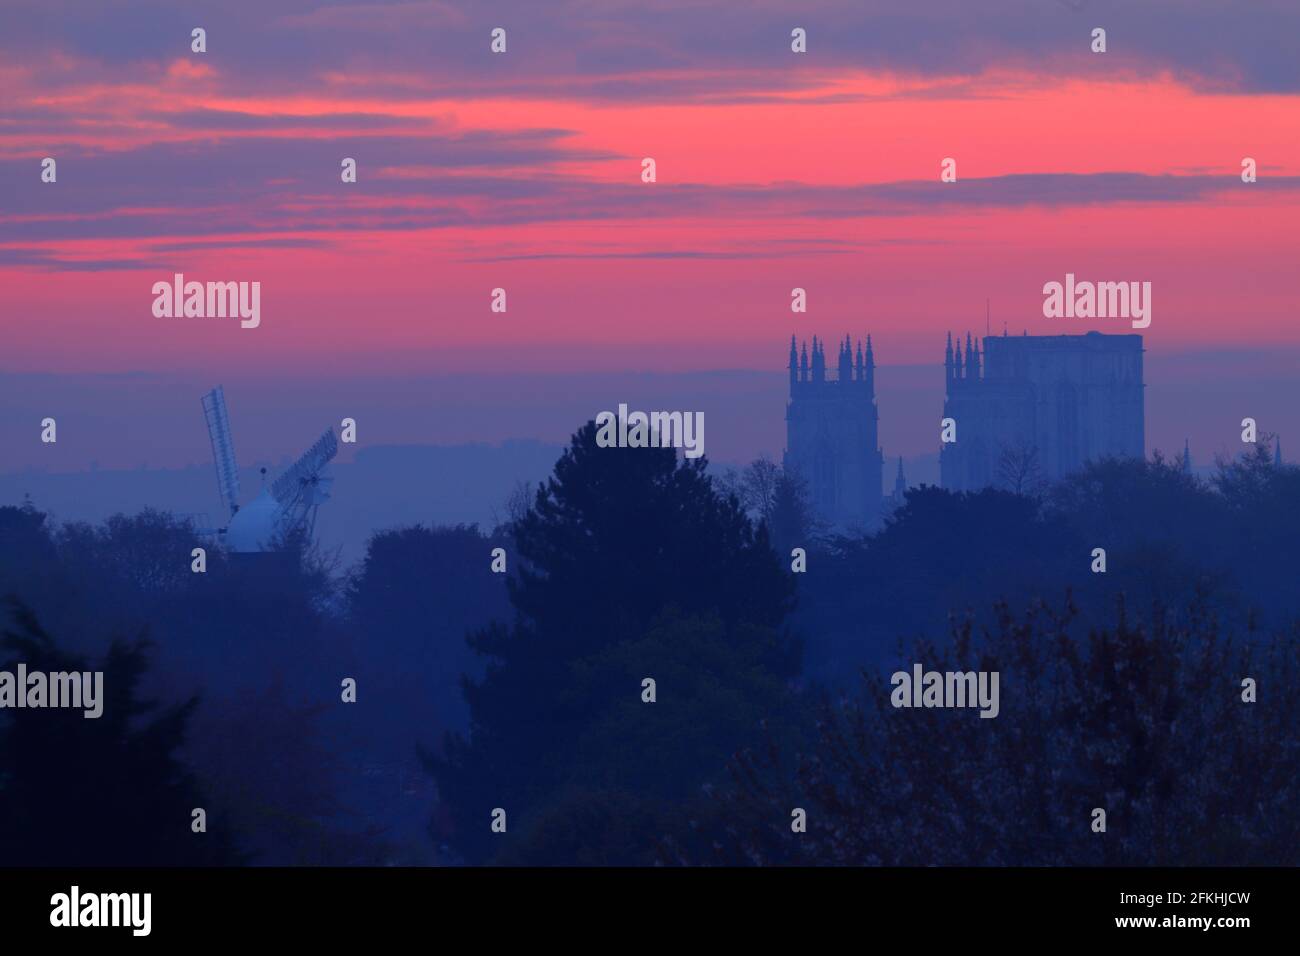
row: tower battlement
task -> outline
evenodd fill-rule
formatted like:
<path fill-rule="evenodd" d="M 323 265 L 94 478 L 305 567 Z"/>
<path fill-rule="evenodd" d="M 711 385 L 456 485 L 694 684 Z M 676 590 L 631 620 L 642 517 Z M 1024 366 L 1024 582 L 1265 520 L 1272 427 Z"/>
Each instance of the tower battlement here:
<path fill-rule="evenodd" d="M 865 345 L 860 339 L 856 344 L 856 355 L 850 337 L 846 335 L 844 340 L 837 343 L 838 354 L 835 366 L 828 366 L 825 357 L 825 344 L 813 336 L 811 359 L 807 342 L 803 343 L 801 355 L 796 349 L 796 339 L 792 336 L 788 367 L 791 399 L 797 395 L 809 397 L 822 393 L 829 397 L 840 393 L 839 385 L 859 386 L 862 391 L 874 398 L 874 354 L 870 334 L 866 338 Z"/>

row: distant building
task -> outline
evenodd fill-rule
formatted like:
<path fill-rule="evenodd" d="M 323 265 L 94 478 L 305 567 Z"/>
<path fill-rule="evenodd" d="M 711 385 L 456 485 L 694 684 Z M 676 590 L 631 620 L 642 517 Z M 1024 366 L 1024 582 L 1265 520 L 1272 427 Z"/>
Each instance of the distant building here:
<path fill-rule="evenodd" d="M 806 342 L 800 356 L 792 336 L 789 360 L 790 398 L 786 413 L 787 441 L 783 467 L 797 474 L 807 483 L 811 505 L 821 519 L 839 530 L 875 528 L 881 517 L 883 459 L 878 443 L 878 416 L 874 391 L 874 356 L 869 335 L 864 346 L 859 342 L 855 351 L 848 336 L 839 345 L 835 369 L 827 369 L 823 344 L 813 337 L 811 357 Z"/>
<path fill-rule="evenodd" d="M 964 355 L 960 338 L 954 350 L 950 334 L 945 357 L 946 396 L 943 415 L 956 421 L 956 442 L 941 444 L 940 465 L 942 487 L 954 490 L 973 490 L 992 485 L 1012 488 L 1019 482 L 1052 481 L 1080 468 L 1085 462 L 1107 456 L 1144 458 L 1145 454 L 1143 360 L 1142 336 L 1135 334 L 1098 334 L 1008 337 L 1005 333 L 1000 337 L 986 336 L 981 352 L 968 333 Z"/>
<path fill-rule="evenodd" d="M 903 459 L 899 455 L 893 491 L 883 502 L 882 517 L 891 515 L 906 504 L 905 495 L 908 487 L 904 472 Z"/>

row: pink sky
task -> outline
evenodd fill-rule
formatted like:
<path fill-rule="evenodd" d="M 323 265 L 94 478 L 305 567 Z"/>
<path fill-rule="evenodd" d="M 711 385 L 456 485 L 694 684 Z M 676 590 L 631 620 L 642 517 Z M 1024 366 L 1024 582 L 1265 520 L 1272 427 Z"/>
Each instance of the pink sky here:
<path fill-rule="evenodd" d="M 1112 52 L 1088 53 L 1089 20 L 1066 5 L 995 5 L 981 21 L 956 3 L 934 29 L 883 6 L 757 4 L 741 22 L 716 5 L 669 3 L 656 14 L 613 0 L 604 15 L 563 3 L 546 18 L 524 3 L 500 6 L 513 45 L 503 58 L 487 52 L 489 26 L 472 5 L 437 3 L 204 4 L 179 12 L 153 1 L 152 19 L 117 21 L 98 11 L 62 22 L 20 2 L 1 41 L 0 202 L 0 372 L 183 374 L 205 382 L 233 375 L 434 375 L 447 372 L 681 371 L 783 367 L 789 335 L 872 335 L 881 365 L 939 362 L 946 331 L 983 331 L 987 299 L 995 332 L 1131 332 L 1127 320 L 1044 319 L 1042 285 L 1072 272 L 1082 279 L 1152 282 L 1151 353 L 1298 347 L 1294 281 L 1300 201 L 1300 80 L 1288 51 L 1297 17 L 1286 5 L 1263 4 L 1257 22 L 1241 24 L 1211 3 L 1181 4 L 1178 25 L 1161 30 L 1144 12 L 1110 13 Z M 155 319 L 151 286 L 178 271 L 190 279 L 260 281 L 263 319 L 255 331 L 225 319 Z M 809 54 L 789 53 L 790 18 L 807 15 Z M 209 52 L 189 52 L 190 22 L 209 24 Z M 39 182 L 41 157 L 58 158 L 58 183 Z M 340 183 L 341 157 L 358 159 L 359 183 Z M 792 287 L 808 290 L 809 314 L 789 311 Z M 943 157 L 957 159 L 958 183 L 938 182 Z M 509 312 L 489 312 L 490 290 L 507 289 Z M 1241 182 L 1241 159 L 1258 161 L 1259 183 Z M 657 183 L 639 181 L 644 156 L 657 160 Z M 1218 34 L 1218 56 L 1204 53 L 1204 36 Z"/>

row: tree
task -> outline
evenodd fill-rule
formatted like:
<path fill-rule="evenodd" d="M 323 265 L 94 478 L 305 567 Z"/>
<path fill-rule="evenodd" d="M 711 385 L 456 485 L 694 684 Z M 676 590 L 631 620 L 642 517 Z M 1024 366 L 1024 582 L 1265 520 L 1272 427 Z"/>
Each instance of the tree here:
<path fill-rule="evenodd" d="M 136 691 L 147 666 L 148 641 L 115 642 L 96 669 L 86 659 L 63 653 L 26 608 L 15 604 L 11 610 L 18 629 L 4 631 L 0 646 L 5 653 L 3 669 L 11 671 L 22 661 L 30 673 L 102 671 L 103 715 L 89 720 L 76 708 L 8 710 L 0 727 L 0 863 L 11 866 L 150 866 L 227 864 L 239 862 L 220 818 L 209 815 L 206 834 L 191 832 L 193 808 L 208 808 L 188 769 L 176 758 L 198 699 L 164 709 L 139 698 Z"/>
<path fill-rule="evenodd" d="M 532 482 L 521 480 L 515 483 L 505 502 L 506 519 L 501 530 L 508 533 L 527 513 L 535 496 L 535 489 Z"/>
<path fill-rule="evenodd" d="M 1300 614 L 1300 590 L 1295 587 L 1295 569 L 1300 566 L 1300 489 L 1300 466 L 1274 463 L 1271 444 L 1277 437 L 1265 434 L 1263 440 L 1235 460 L 1219 458 L 1211 484 L 1221 500 L 1223 533 L 1215 540 L 1200 546 L 1213 549 L 1222 574 L 1252 598 L 1252 607 L 1273 624 L 1280 624 Z"/>
<path fill-rule="evenodd" d="M 1300 714 L 1300 632 L 1228 634 L 1202 599 L 1175 610 L 1155 607 L 1147 620 L 1134 619 L 1121 601 L 1108 626 L 1083 629 L 1069 604 L 1059 613 L 1041 604 L 1018 618 L 1001 605 L 995 627 L 977 632 L 968 620 L 955 623 L 949 641 L 939 646 L 922 640 L 900 654 L 900 661 L 921 661 L 928 670 L 999 672 L 1000 714 L 991 720 L 965 709 L 895 709 L 887 671 L 867 674 L 860 698 L 823 703 L 818 735 L 809 748 L 756 748 L 733 763 L 733 785 L 718 792 L 719 818 L 728 822 L 704 842 L 680 841 L 666 858 L 682 861 L 905 865 L 1300 865 L 1300 750 L 1293 745 Z M 1250 676 L 1270 692 L 1253 704 L 1243 701 L 1242 678 Z M 808 832 L 796 836 L 789 828 L 791 806 L 807 810 Z M 1107 812 L 1107 832 L 1092 831 L 1092 811 L 1099 806 Z"/>
<path fill-rule="evenodd" d="M 1276 487 L 1294 468 L 1275 466 L 1273 448 L 1278 436 L 1266 432 L 1249 450 L 1235 457 L 1217 455 L 1215 461 L 1215 473 L 1211 479 L 1211 483 L 1233 509 L 1239 511 L 1266 501 L 1273 496 Z"/>
<path fill-rule="evenodd" d="M 793 583 L 772 552 L 763 529 L 755 529 L 735 499 L 717 494 L 702 459 L 679 460 L 672 449 L 600 448 L 593 422 L 579 430 L 526 514 L 515 525 L 518 576 L 508 583 L 514 622 L 493 624 L 470 635 L 470 645 L 488 661 L 484 679 L 464 682 L 471 716 L 469 736 L 450 735 L 442 755 L 429 757 L 458 850 L 470 861 L 486 859 L 495 849 L 487 822 L 493 807 L 512 808 L 512 830 L 539 827 L 563 793 L 589 793 L 596 789 L 640 790 L 643 798 L 689 790 L 721 766 L 719 759 L 739 742 L 732 730 L 710 733 L 710 719 L 732 729 L 735 715 L 780 709 L 775 695 L 798 670 L 797 644 L 781 628 L 793 601 Z M 650 774 L 639 761 L 625 762 L 625 733 L 639 721 L 668 718 L 674 708 L 640 702 L 642 677 L 701 670 L 710 684 L 691 732 L 704 738 L 703 746 L 681 749 L 664 773 Z"/>
<path fill-rule="evenodd" d="M 226 697 L 208 696 L 194 716 L 184 753 L 200 774 L 209 798 L 209 816 L 225 821 L 257 865 L 378 865 L 389 861 L 378 825 L 362 826 L 344 804 L 341 793 L 350 761 L 340 751 L 340 740 L 323 726 L 337 706 L 330 701 L 295 700 L 278 679 L 265 689 L 241 688 Z"/>
<path fill-rule="evenodd" d="M 778 485 L 783 476 L 783 470 L 766 456 L 761 456 L 749 464 L 741 474 L 739 484 L 742 504 L 750 514 L 767 523 L 769 529 L 773 527 L 777 504 Z"/>
<path fill-rule="evenodd" d="M 17 570 L 19 554 L 26 554 L 29 561 L 35 559 L 49 561 L 55 557 L 55 549 L 46 524 L 47 515 L 37 510 L 30 498 L 26 498 L 22 506 L 0 506 L 0 540 L 6 541 L 7 547 L 0 554 L 0 559 L 7 559 L 0 567 L 0 571 L 11 572 Z"/>
<path fill-rule="evenodd" d="M 797 471 L 784 469 L 765 456 L 761 456 L 740 470 L 729 468 L 715 480 L 719 491 L 735 497 L 752 520 L 765 525 L 776 552 L 787 558 L 793 547 L 811 548 L 820 546 L 826 537 L 827 527 L 816 515 L 811 505 L 807 483 Z"/>
<path fill-rule="evenodd" d="M 417 741 L 435 739 L 448 729 L 464 729 L 468 717 L 458 684 L 462 674 L 478 677 L 483 668 L 464 640 L 465 634 L 507 614 L 506 575 L 489 573 L 492 548 L 509 544 L 503 539 L 486 537 L 475 525 L 415 526 L 376 532 L 369 540 L 364 559 L 346 583 L 346 613 L 349 624 L 359 636 L 366 653 L 359 658 L 365 685 L 389 700 L 383 734 L 376 737 L 392 754 L 410 758 Z"/>
<path fill-rule="evenodd" d="M 999 486 L 1016 494 L 1035 496 L 1041 493 L 1046 483 L 1039 459 L 1039 453 L 1037 445 L 1022 437 L 1014 442 L 1002 445 L 997 468 L 996 480 Z"/>
<path fill-rule="evenodd" d="M 880 661 L 899 636 L 942 632 L 950 612 L 984 607 L 1001 597 L 1021 604 L 1036 598 L 1060 596 L 1067 582 L 1087 576 L 1087 551 L 1069 526 L 1055 516 L 1045 516 L 1037 500 L 989 487 L 977 492 L 957 492 L 925 485 L 909 490 L 903 506 L 895 511 L 877 533 L 855 539 L 839 537 L 820 559 L 816 574 L 800 575 L 800 604 L 794 623 L 806 637 L 806 676 L 838 685 L 854 677 L 862 666 Z"/>
<path fill-rule="evenodd" d="M 1167 460 L 1157 452 L 1150 460 L 1110 456 L 1089 462 L 1084 468 L 1056 482 L 1044 496 L 1044 513 L 1070 528 L 1079 548 L 1087 555 L 1099 546 L 1107 552 L 1108 573 L 1075 577 L 1076 598 L 1085 613 L 1108 613 L 1116 586 L 1122 585 L 1130 600 L 1142 607 L 1158 601 L 1170 607 L 1186 604 L 1200 587 L 1209 587 L 1221 606 L 1233 596 L 1241 555 L 1235 546 L 1241 537 L 1224 506 L 1226 502 L 1195 476 L 1184 472 L 1177 461 Z"/>
<path fill-rule="evenodd" d="M 771 514 L 768 520 L 769 532 L 778 554 L 788 559 L 791 549 L 798 546 L 810 550 L 821 545 L 826 536 L 826 524 L 819 519 L 811 506 L 807 483 L 797 471 L 783 470 L 777 477 L 772 488 Z"/>
<path fill-rule="evenodd" d="M 80 589 L 94 586 L 98 583 L 95 578 L 78 582 L 75 576 L 68 573 L 54 539 L 55 529 L 47 513 L 37 510 L 30 498 L 25 498 L 21 507 L 0 506 L 0 599 L 16 595 L 22 596 L 27 606 L 41 610 L 47 625 L 56 614 L 60 623 L 79 613 L 77 597 Z M 9 608 L 0 601 L 0 626 L 4 625 Z"/>
<path fill-rule="evenodd" d="M 1221 539 L 1222 528 L 1214 513 L 1219 504 L 1209 489 L 1193 475 L 1184 472 L 1176 461 L 1168 461 L 1157 452 L 1150 461 L 1132 458 L 1106 457 L 1091 461 L 1081 469 L 1057 481 L 1046 495 L 1045 508 L 1100 543 L 1134 545 L 1155 540 L 1172 542 L 1205 543 Z"/>

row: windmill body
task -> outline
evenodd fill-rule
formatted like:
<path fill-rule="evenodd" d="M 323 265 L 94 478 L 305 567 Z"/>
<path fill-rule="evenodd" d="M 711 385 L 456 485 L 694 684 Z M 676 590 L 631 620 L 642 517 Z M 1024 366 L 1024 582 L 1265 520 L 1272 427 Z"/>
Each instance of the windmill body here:
<path fill-rule="evenodd" d="M 227 527 L 218 530 L 228 550 L 235 553 L 259 553 L 277 550 L 290 536 L 313 535 L 317 510 L 323 501 L 328 500 L 333 479 L 328 473 L 328 464 L 337 455 L 338 443 L 332 429 L 328 429 L 299 459 L 249 502 L 241 506 L 238 472 L 223 391 L 220 385 L 203 397 L 202 403 L 211 441 L 220 495 L 231 511 Z"/>

